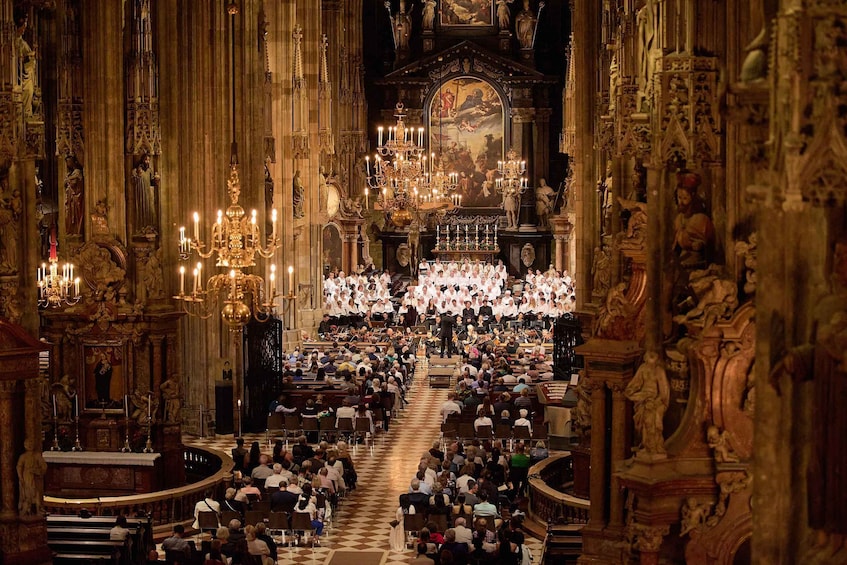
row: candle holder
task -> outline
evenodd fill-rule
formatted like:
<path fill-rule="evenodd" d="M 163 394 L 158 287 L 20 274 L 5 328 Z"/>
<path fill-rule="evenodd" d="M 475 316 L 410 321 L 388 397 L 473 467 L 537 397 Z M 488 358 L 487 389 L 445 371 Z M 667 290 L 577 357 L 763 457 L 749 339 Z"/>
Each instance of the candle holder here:
<path fill-rule="evenodd" d="M 129 453 L 133 451 L 130 445 L 129 432 L 129 419 L 125 417 L 125 439 L 124 446 L 119 451 L 123 453 Z"/>
<path fill-rule="evenodd" d="M 154 452 L 152 444 L 151 436 L 152 424 L 152 418 L 148 415 L 147 422 L 147 437 L 146 441 L 145 446 L 142 451 L 144 453 L 152 453 Z"/>
<path fill-rule="evenodd" d="M 79 417 L 78 414 L 74 422 L 75 426 L 75 441 L 74 445 L 71 449 L 72 452 L 79 452 L 83 451 L 83 447 L 81 445 L 79 435 Z"/>
<path fill-rule="evenodd" d="M 50 446 L 49 451 L 61 451 L 58 441 L 58 418 L 54 415 L 53 422 L 54 431 L 52 445 Z"/>

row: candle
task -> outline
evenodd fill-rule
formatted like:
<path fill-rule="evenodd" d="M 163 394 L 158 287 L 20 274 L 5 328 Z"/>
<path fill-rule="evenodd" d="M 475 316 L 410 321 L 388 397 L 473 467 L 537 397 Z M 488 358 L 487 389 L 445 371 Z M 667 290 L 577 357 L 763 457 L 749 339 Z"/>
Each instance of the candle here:
<path fill-rule="evenodd" d="M 274 209 L 272 209 L 272 237 L 274 240 L 276 235 L 277 229 L 277 211 L 274 207 Z"/>
<path fill-rule="evenodd" d="M 423 128 L 421 127 L 417 129 L 419 134 L 418 139 L 418 144 L 419 146 L 423 146 Z"/>
<path fill-rule="evenodd" d="M 196 267 L 193 271 L 193 292 L 197 293 L 198 289 L 199 270 Z"/>
<path fill-rule="evenodd" d="M 292 295 L 294 294 L 294 269 L 292 265 L 289 265 L 288 269 L 289 281 L 289 294 Z"/>
<path fill-rule="evenodd" d="M 184 245 L 185 239 L 185 228 L 186 227 L 182 226 L 179 229 L 179 234 L 180 246 Z"/>
<path fill-rule="evenodd" d="M 380 147 L 383 143 L 383 127 L 381 126 L 379 127 L 378 128 L 378 144 Z"/>
<path fill-rule="evenodd" d="M 180 280 L 180 295 L 184 295 L 184 282 L 185 268 L 184 266 L 180 266 L 179 270 Z"/>
<path fill-rule="evenodd" d="M 53 411 L 53 415 L 54 419 L 57 419 L 57 406 L 55 393 L 52 397 Z"/>
<path fill-rule="evenodd" d="M 124 399 L 125 415 L 125 416 L 128 421 L 129 417 L 129 402 L 128 395 L 125 395 Z"/>
<path fill-rule="evenodd" d="M 78 394 L 74 394 L 75 408 L 75 414 L 77 421 L 79 418 L 79 399 Z"/>
<path fill-rule="evenodd" d="M 148 393 L 148 420 L 152 420 L 152 393 Z"/>
<path fill-rule="evenodd" d="M 236 289 L 237 291 L 236 278 L 236 273 L 234 269 L 230 271 L 231 287 L 231 294 L 232 294 L 231 298 L 232 300 L 236 300 L 237 296 Z"/>
<path fill-rule="evenodd" d="M 369 160 L 369 156 L 366 156 L 366 169 L 367 175 L 369 178 L 370 174 L 370 169 Z"/>
<path fill-rule="evenodd" d="M 241 399 L 239 399 L 238 398 L 237 403 L 239 410 L 241 409 L 242 403 Z"/>
<path fill-rule="evenodd" d="M 194 231 L 194 238 L 197 242 L 198 241 L 200 240 L 199 235 L 199 213 L 195 212 L 193 213 Z"/>
<path fill-rule="evenodd" d="M 79 296 L 79 287 L 80 279 L 77 277 L 74 281 L 75 291 L 75 295 Z"/>

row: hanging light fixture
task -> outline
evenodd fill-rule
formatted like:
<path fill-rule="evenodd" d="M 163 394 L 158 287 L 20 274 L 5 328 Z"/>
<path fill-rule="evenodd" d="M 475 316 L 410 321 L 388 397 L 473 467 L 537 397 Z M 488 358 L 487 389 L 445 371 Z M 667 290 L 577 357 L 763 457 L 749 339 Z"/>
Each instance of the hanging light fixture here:
<path fill-rule="evenodd" d="M 57 307 L 65 305 L 73 305 L 80 301 L 81 296 L 79 290 L 80 278 L 74 276 L 75 266 L 71 263 L 66 263 L 62 266 L 60 274 L 54 227 L 50 236 L 50 248 L 48 263 L 43 263 L 37 270 L 38 304 L 42 307 Z"/>
<path fill-rule="evenodd" d="M 219 307 L 223 321 L 233 329 L 241 329 L 252 317 L 259 321 L 266 321 L 273 314 L 278 294 L 275 287 L 275 265 L 271 262 L 268 288 L 266 292 L 264 277 L 246 271 L 255 267 L 257 257 L 271 260 L 279 244 L 277 229 L 277 210 L 271 212 L 271 234 L 267 235 L 267 243 L 263 247 L 259 222 L 254 208 L 248 216 L 239 203 L 240 191 L 236 137 L 235 96 L 235 17 L 239 8 L 233 2 L 227 7 L 231 20 L 231 55 L 232 137 L 230 167 L 227 189 L 230 203 L 226 210 L 218 210 L 216 219 L 212 226 L 208 245 L 200 237 L 200 214 L 193 212 L 193 238 L 186 237 L 185 228 L 180 226 L 179 239 L 179 253 L 181 261 L 188 261 L 195 252 L 202 259 L 215 258 L 215 266 L 224 271 L 210 276 L 204 286 L 203 279 L 203 262 L 197 262 L 192 271 L 191 288 L 186 292 L 185 279 L 186 265 L 179 266 L 179 295 L 173 297 L 181 302 L 186 313 L 208 319 Z"/>
<path fill-rule="evenodd" d="M 510 148 L 507 153 L 505 161 L 498 161 L 497 170 L 500 177 L 495 180 L 495 186 L 498 191 L 504 194 L 522 194 L 528 189 L 528 182 L 526 178 L 522 176 L 526 171 L 526 162 L 519 159 L 517 152 Z"/>

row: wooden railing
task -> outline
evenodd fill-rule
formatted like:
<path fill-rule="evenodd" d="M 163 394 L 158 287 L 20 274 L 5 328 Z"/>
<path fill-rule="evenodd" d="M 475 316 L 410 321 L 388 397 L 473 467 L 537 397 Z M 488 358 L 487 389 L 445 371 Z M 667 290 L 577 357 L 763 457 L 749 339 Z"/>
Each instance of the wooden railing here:
<path fill-rule="evenodd" d="M 572 458 L 569 451 L 562 454 L 549 457 L 530 468 L 529 475 L 529 501 L 528 510 L 530 518 L 546 526 L 549 522 L 558 523 L 565 522 L 577 524 L 585 524 L 588 520 L 590 501 L 567 494 L 561 490 L 571 484 L 573 480 Z"/>
<path fill-rule="evenodd" d="M 141 513 L 150 516 L 154 527 L 192 520 L 196 502 L 202 499 L 207 490 L 212 492 L 215 499 L 220 499 L 232 480 L 233 461 L 225 453 L 212 449 L 207 449 L 185 446 L 183 450 L 187 480 L 194 481 L 183 487 L 173 488 L 152 493 L 128 496 L 75 499 L 44 496 L 44 508 L 49 514 L 77 515 L 83 508 L 93 515 L 134 515 Z"/>

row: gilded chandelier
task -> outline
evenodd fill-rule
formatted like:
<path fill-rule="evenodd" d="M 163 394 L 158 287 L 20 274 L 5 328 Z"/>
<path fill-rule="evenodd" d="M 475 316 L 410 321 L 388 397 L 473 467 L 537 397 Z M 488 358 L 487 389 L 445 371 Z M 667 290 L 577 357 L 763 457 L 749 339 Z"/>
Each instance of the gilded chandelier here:
<path fill-rule="evenodd" d="M 372 169 L 369 155 L 366 159 L 367 184 L 365 188 L 366 207 L 371 190 L 376 192 L 376 208 L 383 210 L 395 226 L 403 227 L 409 224 L 418 213 L 453 207 L 460 205 L 460 197 L 450 194 L 458 186 L 458 174 L 445 172 L 441 163 L 436 164 L 434 152 L 429 160 L 425 153 L 424 128 L 408 127 L 405 122 L 405 109 L 403 103 L 397 103 L 395 109 L 396 125 L 386 128 L 379 126 L 378 131 L 378 145 Z"/>
<path fill-rule="evenodd" d="M 58 307 L 64 305 L 75 305 L 80 299 L 79 285 L 80 281 L 79 277 L 74 278 L 74 265 L 66 262 L 62 267 L 60 275 L 55 241 L 51 241 L 49 260 L 49 265 L 44 263 L 37 270 L 38 304 L 42 307 Z"/>
<path fill-rule="evenodd" d="M 504 194 L 522 194 L 528 189 L 528 182 L 526 178 L 522 176 L 526 171 L 526 162 L 523 160 L 519 160 L 518 154 L 511 148 L 506 154 L 507 161 L 498 161 L 497 170 L 500 177 L 495 180 L 495 186 L 498 191 Z"/>
<path fill-rule="evenodd" d="M 185 266 L 179 266 L 180 292 L 175 298 L 181 301 L 186 313 L 204 318 L 210 317 L 221 303 L 221 314 L 224 322 L 231 327 L 239 328 L 247 323 L 252 316 L 259 321 L 266 321 L 273 312 L 278 294 L 275 287 L 275 264 L 270 264 L 269 293 L 265 289 L 264 277 L 244 271 L 256 266 L 256 256 L 266 259 L 271 259 L 279 245 L 277 233 L 277 213 L 274 208 L 271 215 L 272 232 L 267 239 L 267 244 L 263 248 L 256 209 L 248 217 L 239 203 L 240 187 L 237 163 L 233 163 L 227 183 L 230 205 L 225 212 L 218 209 L 217 218 L 212 227 L 209 248 L 200 238 L 200 215 L 195 211 L 193 215 L 194 238 L 185 238 L 185 227 L 180 227 L 180 259 L 186 262 L 194 251 L 202 259 L 215 258 L 215 266 L 226 271 L 209 277 L 204 287 L 202 262 L 198 262 L 193 270 L 192 287 L 187 293 L 185 287 Z"/>

